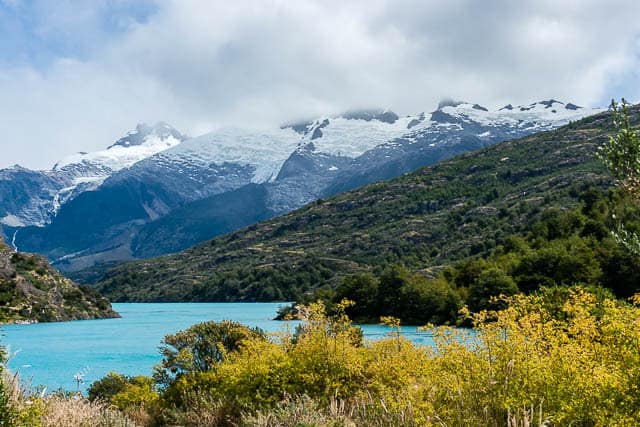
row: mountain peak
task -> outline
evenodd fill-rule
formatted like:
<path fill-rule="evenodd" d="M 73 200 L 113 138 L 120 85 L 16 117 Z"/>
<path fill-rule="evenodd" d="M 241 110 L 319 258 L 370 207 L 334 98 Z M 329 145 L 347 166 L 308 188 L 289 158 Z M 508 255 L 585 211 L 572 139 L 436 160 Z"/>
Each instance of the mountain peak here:
<path fill-rule="evenodd" d="M 332 119 L 360 120 L 368 122 L 375 120 L 387 124 L 395 124 L 400 118 L 396 113 L 388 109 L 374 108 L 369 109 L 360 109 L 348 110 L 336 116 L 325 116 L 311 120 L 289 121 L 280 125 L 280 129 L 291 129 L 300 134 L 305 135 L 312 131 L 316 134 L 316 138 L 319 137 L 317 132 L 318 128 L 326 127 Z"/>
<path fill-rule="evenodd" d="M 164 122 L 159 122 L 152 126 L 145 123 L 140 123 L 131 131 L 104 150 L 92 152 L 80 152 L 65 158 L 54 165 L 53 170 L 58 171 L 64 168 L 68 170 L 74 169 L 76 175 L 81 175 L 85 181 L 90 176 L 95 176 L 96 182 L 104 180 L 106 176 L 113 172 L 130 166 L 136 162 L 181 143 L 189 138 Z"/>
<path fill-rule="evenodd" d="M 564 105 L 564 103 L 560 101 L 558 101 L 552 98 L 553 99 L 547 100 L 538 101 L 537 104 L 540 104 L 545 106 L 545 108 L 551 108 L 555 105 L 553 104 L 559 104 Z"/>
<path fill-rule="evenodd" d="M 440 110 L 446 107 L 456 107 L 460 105 L 465 103 L 465 102 L 457 100 L 455 100 L 451 98 L 443 98 L 438 104 L 437 110 Z"/>
<path fill-rule="evenodd" d="M 469 108 L 485 112 L 489 112 L 489 109 L 479 104 L 456 100 L 446 98 L 446 99 L 441 100 L 438 104 L 436 111 L 440 111 L 447 107 L 458 108 L 458 107 Z"/>
<path fill-rule="evenodd" d="M 304 135 L 308 132 L 310 128 L 314 125 L 315 121 L 313 120 L 302 120 L 298 121 L 291 121 L 280 124 L 280 129 L 293 129 L 296 133 Z"/>
<path fill-rule="evenodd" d="M 340 117 L 349 120 L 361 120 L 368 121 L 377 120 L 384 123 L 393 124 L 400 118 L 395 112 L 387 109 L 361 109 L 359 110 L 353 110 L 347 111 L 340 115 Z"/>
<path fill-rule="evenodd" d="M 150 126 L 145 123 L 138 123 L 135 129 L 127 133 L 127 135 L 121 138 L 106 149 L 110 149 L 117 146 L 128 147 L 142 145 L 149 136 L 154 136 L 162 140 L 172 137 L 180 141 L 184 141 L 187 137 L 165 122 L 159 122 L 154 125 Z"/>
<path fill-rule="evenodd" d="M 519 105 L 516 110 L 522 111 L 537 110 L 539 111 L 550 110 L 553 112 L 560 110 L 572 110 L 574 111 L 584 108 L 572 103 L 566 103 L 552 98 L 548 100 L 542 100 L 532 103 L 528 105 Z"/>

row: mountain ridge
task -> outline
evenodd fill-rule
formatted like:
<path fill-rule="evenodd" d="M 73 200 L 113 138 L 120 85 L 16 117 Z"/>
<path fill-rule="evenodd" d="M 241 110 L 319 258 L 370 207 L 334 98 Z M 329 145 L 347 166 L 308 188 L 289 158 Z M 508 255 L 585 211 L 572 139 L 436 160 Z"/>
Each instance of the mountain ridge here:
<path fill-rule="evenodd" d="M 372 182 L 392 178 L 466 151 L 478 149 L 506 139 L 556 127 L 571 120 L 599 110 L 567 109 L 560 101 L 550 100 L 504 112 L 492 111 L 477 104 L 461 102 L 443 102 L 432 113 L 401 117 L 389 110 L 380 109 L 360 110 L 289 125 L 266 131 L 246 131 L 236 128 L 222 128 L 204 135 L 182 141 L 112 173 L 107 171 L 104 179 L 86 180 L 73 196 L 58 200 L 53 220 L 44 227 L 20 227 L 13 221 L 6 231 L 21 249 L 44 254 L 60 269 L 69 274 L 104 263 L 118 262 L 173 252 L 268 217 L 284 213 L 316 200 Z M 141 146 L 139 136 L 153 127 L 142 125 L 114 145 L 116 149 L 131 150 Z M 156 134 L 173 137 L 161 122 L 154 127 Z M 246 209 L 224 210 L 223 203 L 239 206 L 243 201 Z M 101 158 L 102 154 L 91 153 L 79 156 L 84 160 Z M 263 186 L 260 191 L 252 190 L 251 184 Z"/>
<path fill-rule="evenodd" d="M 61 206 L 83 193 L 97 189 L 102 183 L 115 173 L 151 155 L 180 143 L 187 137 L 165 123 L 161 122 L 153 126 L 139 124 L 136 129 L 117 141 L 106 149 L 89 153 L 83 152 L 68 156 L 57 162 L 48 170 L 31 170 L 17 165 L 10 168 L 0 169 L 0 224 L 11 227 L 22 227 L 31 226 L 42 227 L 50 223 L 56 216 Z"/>
<path fill-rule="evenodd" d="M 373 184 L 324 200 L 319 200 L 291 213 L 230 233 L 177 254 L 126 264 L 109 271 L 98 284 L 99 290 L 119 301 L 206 301 L 295 299 L 318 286 L 334 283 L 341 274 L 375 270 L 399 261 L 426 273 L 443 265 L 490 250 L 505 235 L 516 232 L 550 207 L 568 208 L 576 204 L 581 191 L 590 187 L 608 188 L 612 181 L 593 153 L 612 129 L 611 116 L 605 113 L 589 117 L 560 128 L 496 144 L 472 153 L 467 153 L 386 182 Z M 634 118 L 638 119 L 638 108 L 633 108 Z"/>

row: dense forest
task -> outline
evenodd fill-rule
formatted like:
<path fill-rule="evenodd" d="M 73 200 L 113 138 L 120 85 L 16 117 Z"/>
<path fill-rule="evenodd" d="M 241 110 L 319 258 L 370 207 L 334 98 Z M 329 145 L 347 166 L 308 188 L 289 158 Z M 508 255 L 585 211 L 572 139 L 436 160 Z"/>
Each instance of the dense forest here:
<path fill-rule="evenodd" d="M 619 244 L 611 233 L 622 220 L 630 232 L 640 232 L 640 212 L 634 202 L 619 191 L 604 192 L 594 188 L 581 194 L 579 205 L 570 210 L 550 209 L 545 211 L 539 221 L 533 223 L 527 233 L 506 236 L 488 255 L 469 258 L 446 268 L 433 278 L 421 272 L 413 273 L 401 265 L 390 266 L 378 276 L 368 273 L 345 276 L 337 287 L 326 286 L 302 299 L 306 303 L 321 299 L 330 307 L 346 298 L 356 303 L 346 311 L 352 319 L 362 322 L 377 322 L 380 316 L 394 316 L 409 324 L 454 324 L 465 321 L 457 313 L 464 304 L 474 312 L 502 305 L 495 297 L 514 295 L 521 292 L 530 293 L 544 287 L 555 288 L 577 285 L 605 288 L 618 298 L 627 298 L 640 291 L 640 259 Z M 292 308 L 286 308 L 280 316 L 290 314 Z"/>

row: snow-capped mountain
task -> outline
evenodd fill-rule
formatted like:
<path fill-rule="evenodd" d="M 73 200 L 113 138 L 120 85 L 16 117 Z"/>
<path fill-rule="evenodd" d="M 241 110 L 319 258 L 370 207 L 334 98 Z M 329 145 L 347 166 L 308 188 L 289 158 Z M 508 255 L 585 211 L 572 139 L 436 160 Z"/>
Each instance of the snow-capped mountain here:
<path fill-rule="evenodd" d="M 139 161 L 158 153 L 176 146 L 188 138 L 164 122 L 160 122 L 153 126 L 149 126 L 145 124 L 138 124 L 135 129 L 106 149 L 88 153 L 82 152 L 66 157 L 55 164 L 51 170 L 52 174 L 63 176 L 78 184 L 91 182 L 96 186 L 115 172 L 131 166 Z"/>
<path fill-rule="evenodd" d="M 288 127 L 296 129 L 302 136 L 298 145 L 299 150 L 308 150 L 340 157 L 357 157 L 376 146 L 401 136 L 411 127 L 421 123 L 418 116 L 407 116 L 401 118 L 391 111 L 383 110 L 365 110 L 363 111 L 348 112 L 337 117 L 324 117 L 311 122 L 298 124 L 288 125 Z"/>
<path fill-rule="evenodd" d="M 367 138 L 361 127 L 363 123 L 338 118 L 312 122 L 305 127 L 298 125 L 297 129 L 305 133 L 297 152 L 288 159 L 281 171 L 279 179 L 286 182 L 288 178 L 313 170 L 316 176 L 312 179 L 304 179 L 306 191 L 277 190 L 270 207 L 281 213 L 279 207 L 286 207 L 285 211 L 305 204 L 318 197 L 324 197 L 379 180 L 388 179 L 463 152 L 473 150 L 497 142 L 555 128 L 586 116 L 598 113 L 604 110 L 583 108 L 570 103 L 566 104 L 555 100 L 541 101 L 524 106 L 506 106 L 492 111 L 478 104 L 448 100 L 441 102 L 433 112 L 400 118 L 380 110 L 377 115 L 385 114 L 385 121 L 374 121 L 373 142 Z M 352 141 L 343 144 L 351 149 L 355 146 L 366 148 L 363 152 L 355 150 L 341 150 L 341 141 L 349 140 L 349 134 L 353 135 Z M 344 130 L 349 125 L 353 126 L 351 132 Z M 322 134 L 315 132 L 320 127 Z M 345 158 L 343 154 L 352 154 Z"/>
<path fill-rule="evenodd" d="M 248 167 L 252 170 L 251 182 L 258 183 L 269 181 L 275 178 L 281 166 L 295 149 L 300 136 L 290 129 L 278 129 L 259 132 L 255 131 L 248 131 L 237 128 L 223 128 L 210 133 L 189 140 L 179 146 L 164 152 L 153 158 L 156 162 L 183 168 L 205 168 L 212 164 L 236 164 Z"/>
<path fill-rule="evenodd" d="M 44 226 L 56 215 L 61 206 L 83 192 L 96 189 L 106 179 L 115 173 L 134 164 L 139 161 L 152 155 L 177 145 L 188 138 L 165 123 L 159 123 L 153 126 L 138 124 L 136 128 L 104 150 L 87 153 L 83 152 L 66 157 L 55 164 L 51 170 L 34 171 L 18 166 L 0 170 L 0 223 L 11 227 Z"/>
<path fill-rule="evenodd" d="M 70 175 L 66 187 L 75 185 L 73 197 L 61 199 L 64 187 L 57 189 L 59 210 L 54 206 L 55 217 L 44 227 L 21 227 L 14 241 L 21 249 L 44 253 L 62 270 L 74 271 L 100 264 L 156 255 L 178 250 L 220 234 L 299 207 L 314 200 L 378 180 L 391 178 L 463 152 L 480 148 L 500 141 L 554 128 L 600 111 L 550 99 L 522 106 L 507 106 L 492 110 L 473 103 L 444 101 L 433 112 L 401 117 L 388 110 L 363 110 L 294 123 L 263 131 L 223 128 L 189 140 L 162 124 L 151 127 L 140 126 L 107 149 L 97 153 L 79 154 L 58 163 L 47 178 L 64 171 Z M 20 224 L 13 220 L 6 232 L 13 233 Z"/>
<path fill-rule="evenodd" d="M 547 101 L 540 101 L 524 106 L 513 107 L 510 103 L 497 110 L 491 111 L 481 105 L 464 102 L 457 102 L 449 101 L 441 102 L 438 109 L 431 114 L 431 122 L 445 126 L 455 124 L 461 125 L 474 123 L 481 126 L 500 129 L 516 134 L 524 129 L 540 131 L 556 128 L 569 122 L 603 110 L 601 109 L 589 109 L 551 99 Z"/>
<path fill-rule="evenodd" d="M 517 136 L 524 131 L 540 131 L 555 128 L 569 122 L 600 111 L 600 109 L 586 109 L 570 103 L 566 104 L 552 99 L 548 101 L 539 101 L 526 106 L 517 106 L 507 105 L 497 110 L 492 111 L 480 105 L 466 102 L 444 101 L 427 117 L 424 112 L 414 116 L 399 117 L 389 110 L 370 110 L 351 112 L 332 118 L 326 117 L 309 122 L 284 125 L 295 130 L 302 135 L 298 148 L 331 155 L 355 158 L 380 145 L 402 137 L 408 138 L 426 133 L 441 133 L 442 128 L 450 129 L 475 128 L 486 127 L 488 133 L 479 133 L 478 137 L 491 137 L 491 128 L 503 136 L 506 132 Z"/>
<path fill-rule="evenodd" d="M 485 144 L 526 135 L 536 132 L 553 129 L 566 124 L 574 120 L 603 111 L 603 109 L 588 109 L 569 103 L 567 104 L 554 100 L 536 102 L 526 106 L 513 107 L 509 104 L 497 110 L 490 110 L 480 105 L 465 102 L 443 101 L 439 104 L 438 108 L 430 114 L 429 120 L 425 120 L 400 137 L 381 144 L 368 154 L 381 150 L 387 150 L 422 142 L 429 141 L 428 146 L 432 147 L 455 144 L 464 136 L 476 138 Z"/>

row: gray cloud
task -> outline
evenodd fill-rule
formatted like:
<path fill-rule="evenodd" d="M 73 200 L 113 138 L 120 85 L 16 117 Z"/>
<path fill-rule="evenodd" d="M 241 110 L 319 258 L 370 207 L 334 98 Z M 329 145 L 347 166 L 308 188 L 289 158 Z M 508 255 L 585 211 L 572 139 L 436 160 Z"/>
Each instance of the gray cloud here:
<path fill-rule="evenodd" d="M 367 106 L 389 107 L 405 114 L 433 109 L 439 99 L 448 96 L 496 106 L 509 102 L 520 103 L 554 97 L 589 105 L 603 105 L 610 96 L 638 99 L 637 79 L 640 2 L 632 1 L 494 1 L 454 0 L 443 2 L 396 0 L 351 1 L 258 0 L 242 2 L 177 0 L 158 2 L 156 12 L 142 23 L 127 21 L 126 30 L 108 35 L 103 31 L 93 34 L 82 19 L 77 25 L 78 31 L 61 23 L 78 21 L 71 7 L 45 28 L 53 35 L 65 28 L 71 40 L 98 40 L 95 50 L 84 48 L 82 56 L 57 58 L 42 69 L 25 65 L 0 67 L 0 132 L 2 136 L 0 166 L 18 163 L 32 167 L 47 168 L 65 154 L 102 148 L 138 122 L 164 120 L 193 135 L 223 124 L 263 126 L 290 119 Z M 88 14 L 93 23 L 96 14 Z"/>

